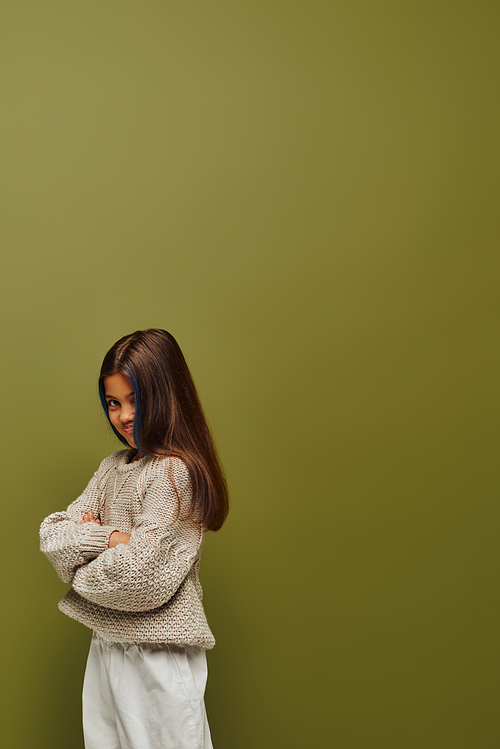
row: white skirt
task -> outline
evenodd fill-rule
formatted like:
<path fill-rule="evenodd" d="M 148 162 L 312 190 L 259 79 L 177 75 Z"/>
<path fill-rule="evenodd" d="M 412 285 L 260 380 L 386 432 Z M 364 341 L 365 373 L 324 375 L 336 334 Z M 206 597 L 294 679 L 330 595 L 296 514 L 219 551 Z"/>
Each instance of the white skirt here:
<path fill-rule="evenodd" d="M 83 724 L 86 749 L 213 749 L 204 704 L 204 694 L 207 677 L 206 655 L 204 649 L 194 646 L 142 644 L 136 645 L 108 640 L 94 632 L 88 658 L 83 687 Z"/>

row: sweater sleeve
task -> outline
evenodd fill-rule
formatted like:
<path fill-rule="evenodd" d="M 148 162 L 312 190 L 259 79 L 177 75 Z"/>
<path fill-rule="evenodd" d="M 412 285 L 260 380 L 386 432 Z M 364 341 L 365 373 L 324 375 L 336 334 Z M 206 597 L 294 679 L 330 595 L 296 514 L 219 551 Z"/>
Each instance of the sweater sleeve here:
<path fill-rule="evenodd" d="M 104 551 L 96 559 L 77 569 L 73 582 L 73 588 L 78 594 L 92 602 L 109 608 L 125 611 L 147 611 L 163 605 L 174 595 L 197 559 L 203 540 L 203 529 L 200 523 L 186 517 L 190 505 L 191 489 L 187 467 L 178 458 L 160 460 L 155 474 L 146 490 L 140 514 L 132 530 L 129 542 Z"/>
<path fill-rule="evenodd" d="M 40 548 L 54 567 L 60 579 L 66 583 L 72 582 L 76 569 L 101 553 L 108 547 L 109 537 L 113 531 L 117 529 L 113 526 L 101 526 L 95 523 L 89 523 L 79 524 L 84 512 L 92 511 L 97 518 L 101 509 L 101 502 L 102 484 L 113 465 L 113 455 L 103 461 L 82 494 L 63 512 L 52 513 L 42 523 L 40 529 Z"/>

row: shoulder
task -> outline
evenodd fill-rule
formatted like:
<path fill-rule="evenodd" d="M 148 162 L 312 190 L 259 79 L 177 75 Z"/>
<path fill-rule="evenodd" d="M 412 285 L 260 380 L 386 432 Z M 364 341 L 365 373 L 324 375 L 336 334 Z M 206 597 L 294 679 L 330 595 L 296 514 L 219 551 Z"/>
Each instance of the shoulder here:
<path fill-rule="evenodd" d="M 108 456 L 102 460 L 96 472 L 97 476 L 101 476 L 109 472 L 113 468 L 123 461 L 124 456 L 128 451 L 125 449 L 116 452 Z"/>
<path fill-rule="evenodd" d="M 183 460 L 177 457 L 153 457 L 148 463 L 148 472 L 151 481 L 157 483 L 166 483 L 174 486 L 177 491 L 182 491 L 190 486 L 190 477 L 188 469 Z"/>

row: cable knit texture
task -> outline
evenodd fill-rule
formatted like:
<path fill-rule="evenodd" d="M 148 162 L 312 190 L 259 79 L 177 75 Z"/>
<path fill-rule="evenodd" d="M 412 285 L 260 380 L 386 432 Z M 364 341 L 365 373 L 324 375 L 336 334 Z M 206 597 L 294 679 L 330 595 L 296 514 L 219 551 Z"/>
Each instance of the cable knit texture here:
<path fill-rule="evenodd" d="M 128 462 L 134 451 L 122 450 L 104 459 L 84 491 L 65 511 L 51 514 L 42 522 L 40 530 L 41 548 L 63 582 L 72 583 L 72 587 L 59 604 L 61 611 L 105 636 L 134 643 L 173 643 L 195 645 L 209 650 L 215 643 L 202 606 L 202 591 L 198 576 L 204 529 L 200 523 L 186 519 L 191 497 L 191 484 L 185 464 L 178 458 L 153 458 L 148 455 L 133 463 Z M 129 542 L 108 549 L 109 537 L 114 529 L 131 535 Z M 80 523 L 84 513 L 90 511 L 103 523 Z"/>

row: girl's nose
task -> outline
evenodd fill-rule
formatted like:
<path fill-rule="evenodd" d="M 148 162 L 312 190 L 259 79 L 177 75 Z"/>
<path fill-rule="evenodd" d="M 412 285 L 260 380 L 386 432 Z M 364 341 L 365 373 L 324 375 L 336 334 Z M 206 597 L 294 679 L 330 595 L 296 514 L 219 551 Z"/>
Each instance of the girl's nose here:
<path fill-rule="evenodd" d="M 120 414 L 120 421 L 125 424 L 133 420 L 134 416 L 134 409 L 132 408 L 123 408 Z"/>

